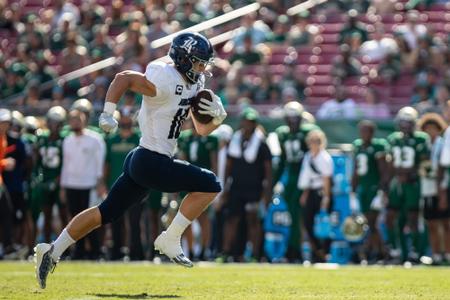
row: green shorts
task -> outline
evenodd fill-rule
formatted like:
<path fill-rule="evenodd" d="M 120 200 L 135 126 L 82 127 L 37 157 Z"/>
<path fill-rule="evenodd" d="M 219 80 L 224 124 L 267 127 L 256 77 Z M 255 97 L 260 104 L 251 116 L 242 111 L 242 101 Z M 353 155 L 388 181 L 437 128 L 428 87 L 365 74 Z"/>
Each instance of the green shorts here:
<path fill-rule="evenodd" d="M 157 210 L 161 209 L 162 205 L 161 206 L 162 192 L 154 190 L 151 190 L 149 194 L 146 199 L 148 207 L 153 210 Z"/>
<path fill-rule="evenodd" d="M 55 204 L 60 205 L 59 192 L 59 186 L 52 183 L 46 182 L 41 182 L 34 185 L 30 190 L 30 202 L 29 206 L 32 216 L 33 220 L 37 220 L 41 211 L 42 211 L 43 206 L 47 205 L 51 206 Z"/>
<path fill-rule="evenodd" d="M 392 209 L 401 210 L 399 209 L 412 210 L 419 210 L 420 194 L 420 182 L 404 183 L 399 183 L 395 178 L 391 184 L 389 195 L 389 203 L 388 207 Z"/>
<path fill-rule="evenodd" d="M 357 197 L 359 201 L 360 207 L 360 209 L 362 213 L 366 213 L 372 210 L 371 205 L 373 200 L 376 196 L 377 195 L 378 187 L 377 185 L 373 186 L 358 186 L 357 190 L 356 191 Z"/>

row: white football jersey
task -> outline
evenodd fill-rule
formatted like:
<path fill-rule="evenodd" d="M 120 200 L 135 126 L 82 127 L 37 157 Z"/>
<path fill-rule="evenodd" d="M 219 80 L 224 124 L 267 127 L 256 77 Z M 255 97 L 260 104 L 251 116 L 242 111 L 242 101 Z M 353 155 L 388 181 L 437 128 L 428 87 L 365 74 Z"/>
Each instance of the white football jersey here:
<path fill-rule="evenodd" d="M 198 83 L 193 85 L 186 83 L 181 74 L 176 70 L 174 66 L 163 62 L 153 62 L 148 64 L 145 74 L 146 78 L 155 85 L 157 89 L 157 93 L 155 97 L 144 96 L 138 117 L 139 125 L 142 135 L 140 142 L 140 146 L 159 153 L 172 157 L 175 151 L 178 136 L 179 136 L 184 120 L 188 117 L 191 104 L 191 100 L 204 85 L 204 78 L 202 75 Z"/>

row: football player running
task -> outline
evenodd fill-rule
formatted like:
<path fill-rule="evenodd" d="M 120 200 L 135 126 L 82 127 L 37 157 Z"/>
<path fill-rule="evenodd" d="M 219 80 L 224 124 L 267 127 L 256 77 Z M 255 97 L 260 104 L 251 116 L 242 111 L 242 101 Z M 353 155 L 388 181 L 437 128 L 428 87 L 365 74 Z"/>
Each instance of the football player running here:
<path fill-rule="evenodd" d="M 99 117 L 99 126 L 106 132 L 114 131 L 119 123 L 112 117 L 120 98 L 128 90 L 142 94 L 143 99 L 138 119 L 142 135 L 140 146 L 131 151 L 125 160 L 123 172 L 113 185 L 107 197 L 100 205 L 85 210 L 74 217 L 53 244 L 37 244 L 36 249 L 36 277 L 41 288 L 45 288 L 48 274 L 54 269 L 61 254 L 72 244 L 96 228 L 116 220 L 133 204 L 145 198 L 150 188 L 169 193 L 184 191 L 188 192 L 181 205 L 179 211 L 166 231 L 162 232 L 154 242 L 155 249 L 166 255 L 174 262 L 186 267 L 193 267 L 192 262 L 184 255 L 181 245 L 181 236 L 184 231 L 208 206 L 221 190 L 220 183 L 213 173 L 180 160 L 173 159 L 177 139 L 184 121 L 190 113 L 190 101 L 203 86 L 207 66 L 212 63 L 214 50 L 209 40 L 200 34 L 187 32 L 177 35 L 173 40 L 168 54 L 174 63 L 152 62 L 147 66 L 145 74 L 133 71 L 124 71 L 117 74 L 108 89 L 103 113 Z M 194 126 L 199 135 L 206 136 L 219 126 L 227 116 L 219 97 L 214 95 L 212 101 L 201 99 L 199 106 L 203 108 L 199 113 L 211 116 L 213 120 L 207 124 L 200 123 L 193 117 Z"/>
<path fill-rule="evenodd" d="M 391 167 L 393 177 L 391 182 L 387 218 L 386 222 L 388 234 L 388 242 L 391 246 L 391 250 L 395 249 L 396 239 L 395 229 L 399 226 L 399 235 L 403 232 L 402 224 L 397 225 L 399 213 L 405 212 L 411 233 L 413 249 L 409 249 L 409 253 L 403 253 L 403 259 L 409 259 L 415 262 L 418 258 L 419 245 L 418 218 L 420 195 L 419 170 L 422 163 L 428 160 L 428 134 L 415 130 L 418 114 L 414 108 L 410 107 L 403 107 L 397 114 L 395 120 L 399 129 L 388 137 L 388 141 L 390 145 Z"/>
<path fill-rule="evenodd" d="M 364 120 L 359 123 L 359 130 L 360 138 L 353 141 L 353 153 L 355 161 L 351 185 L 352 189 L 351 198 L 359 200 L 359 210 L 367 218 L 370 230 L 365 245 L 361 258 L 367 260 L 371 258 L 376 259 L 380 259 L 384 252 L 383 242 L 377 228 L 376 223 L 379 213 L 387 197 L 387 177 L 383 171 L 386 169 L 386 153 L 389 147 L 386 139 L 374 138 L 374 134 L 377 126 L 371 121 Z"/>

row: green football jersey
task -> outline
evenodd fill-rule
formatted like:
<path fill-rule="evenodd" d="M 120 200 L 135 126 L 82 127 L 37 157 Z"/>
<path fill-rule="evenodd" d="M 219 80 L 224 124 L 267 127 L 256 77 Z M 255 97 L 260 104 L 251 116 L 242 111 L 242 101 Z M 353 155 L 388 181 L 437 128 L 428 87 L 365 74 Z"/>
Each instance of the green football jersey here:
<path fill-rule="evenodd" d="M 178 147 L 181 152 L 186 156 L 186 160 L 193 164 L 206 169 L 210 170 L 212 166 L 211 157 L 211 152 L 216 151 L 217 153 L 219 144 L 218 139 L 215 135 L 209 135 L 205 137 L 196 135 L 193 134 L 192 130 L 184 130 L 180 135 L 178 142 Z"/>
<path fill-rule="evenodd" d="M 415 168 L 417 171 L 424 156 L 425 157 L 428 157 L 429 153 L 429 149 L 428 142 L 429 138 L 427 134 L 423 132 L 419 131 L 415 131 L 410 137 L 406 137 L 402 132 L 397 131 L 388 136 L 388 140 L 390 145 L 390 152 L 392 156 L 392 160 L 394 168 L 402 168 L 404 169 Z"/>
<path fill-rule="evenodd" d="M 56 140 L 51 140 L 49 136 L 49 132 L 45 132 L 37 137 L 36 147 L 38 152 L 38 157 L 37 166 L 39 174 L 42 174 L 44 182 L 53 181 L 57 179 L 60 176 L 62 164 L 62 149 L 63 139 L 60 135 Z"/>
<path fill-rule="evenodd" d="M 275 131 L 278 137 L 280 143 L 281 151 L 280 163 L 278 169 L 274 182 L 278 182 L 286 167 L 290 180 L 296 181 L 299 175 L 301 163 L 304 155 L 308 150 L 308 146 L 306 144 L 306 135 L 312 130 L 321 128 L 313 124 L 302 124 L 297 132 L 291 133 L 287 125 L 280 126 Z"/>
<path fill-rule="evenodd" d="M 127 138 L 123 138 L 117 133 L 110 136 L 106 139 L 106 161 L 109 166 L 109 174 L 107 180 L 107 184 L 110 188 L 112 185 L 122 172 L 125 159 L 128 153 L 133 149 L 139 145 L 140 136 L 135 130 L 132 135 Z"/>
<path fill-rule="evenodd" d="M 356 169 L 356 173 L 358 176 L 358 184 L 365 187 L 378 186 L 380 181 L 380 171 L 377 163 L 377 159 L 382 156 L 385 155 L 389 147 L 387 142 L 385 139 L 373 138 L 371 142 L 367 147 L 363 145 L 363 141 L 360 139 L 358 139 L 353 142 L 355 167 Z"/>

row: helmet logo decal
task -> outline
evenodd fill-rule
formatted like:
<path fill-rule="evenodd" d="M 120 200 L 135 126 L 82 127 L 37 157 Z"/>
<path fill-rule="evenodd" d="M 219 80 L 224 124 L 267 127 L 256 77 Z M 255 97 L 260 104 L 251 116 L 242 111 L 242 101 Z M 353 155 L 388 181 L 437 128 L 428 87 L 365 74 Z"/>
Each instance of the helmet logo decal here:
<path fill-rule="evenodd" d="M 189 37 L 189 38 L 185 40 L 183 45 L 180 46 L 180 48 L 185 49 L 190 55 L 192 47 L 196 45 L 198 43 L 193 37 Z"/>

